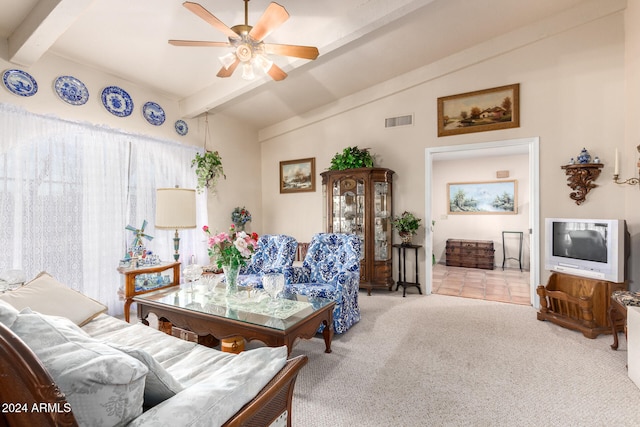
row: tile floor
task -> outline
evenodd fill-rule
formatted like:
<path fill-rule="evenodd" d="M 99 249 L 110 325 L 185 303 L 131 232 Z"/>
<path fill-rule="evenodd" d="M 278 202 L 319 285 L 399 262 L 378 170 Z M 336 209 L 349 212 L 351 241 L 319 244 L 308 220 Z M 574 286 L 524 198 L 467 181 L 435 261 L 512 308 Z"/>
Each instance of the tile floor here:
<path fill-rule="evenodd" d="M 530 295 L 529 272 L 506 268 L 504 271 L 499 267 L 493 270 L 458 267 L 448 267 L 442 264 L 438 264 L 433 267 L 432 286 L 432 292 L 438 294 L 511 303 L 525 305 L 530 305 Z"/>

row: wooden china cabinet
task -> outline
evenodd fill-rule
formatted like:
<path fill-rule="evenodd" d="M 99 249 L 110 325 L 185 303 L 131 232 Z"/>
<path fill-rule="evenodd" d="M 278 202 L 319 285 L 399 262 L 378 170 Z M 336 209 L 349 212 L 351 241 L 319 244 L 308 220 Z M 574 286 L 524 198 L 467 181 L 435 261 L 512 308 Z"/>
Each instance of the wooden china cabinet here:
<path fill-rule="evenodd" d="M 369 296 L 373 288 L 386 288 L 391 290 L 394 283 L 392 276 L 391 246 L 392 242 L 392 177 L 394 171 L 384 168 L 357 168 L 338 171 L 328 171 L 321 173 L 325 203 L 324 215 L 327 232 L 356 234 L 361 239 L 362 249 L 360 271 L 360 288 L 367 288 Z"/>

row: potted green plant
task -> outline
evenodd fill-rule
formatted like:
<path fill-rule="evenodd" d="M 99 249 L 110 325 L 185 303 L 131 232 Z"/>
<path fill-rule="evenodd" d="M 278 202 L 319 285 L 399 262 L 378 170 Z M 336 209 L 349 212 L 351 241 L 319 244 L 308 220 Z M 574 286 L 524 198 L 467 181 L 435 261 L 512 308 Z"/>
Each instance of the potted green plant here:
<path fill-rule="evenodd" d="M 341 170 L 368 167 L 373 167 L 374 163 L 373 157 L 369 152 L 369 148 L 360 149 L 356 146 L 352 147 L 347 147 L 341 152 L 336 153 L 332 159 L 329 170 Z"/>
<path fill-rule="evenodd" d="M 227 178 L 224 174 L 221 157 L 217 151 L 212 152 L 207 150 L 201 155 L 198 151 L 192 161 L 191 167 L 196 167 L 197 183 L 197 189 L 198 193 L 201 193 L 205 187 L 214 190 L 220 177 Z"/>
<path fill-rule="evenodd" d="M 421 219 L 416 217 L 415 215 L 405 210 L 400 216 L 396 216 L 393 218 L 391 223 L 394 228 L 397 229 L 400 236 L 403 244 L 410 244 L 413 235 L 415 235 L 420 226 Z"/>

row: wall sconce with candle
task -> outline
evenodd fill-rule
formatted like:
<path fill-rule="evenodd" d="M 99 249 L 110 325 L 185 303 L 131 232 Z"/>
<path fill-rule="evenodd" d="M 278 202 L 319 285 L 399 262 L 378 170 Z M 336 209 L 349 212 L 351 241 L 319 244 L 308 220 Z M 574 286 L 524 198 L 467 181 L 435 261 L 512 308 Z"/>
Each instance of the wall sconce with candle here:
<path fill-rule="evenodd" d="M 614 174 L 613 179 L 616 184 L 625 184 L 636 185 L 640 184 L 640 178 L 633 177 L 623 181 L 619 181 L 619 156 L 618 151 L 616 148 L 615 153 Z M 640 156 L 637 163 L 638 171 L 640 177 Z M 640 144 L 636 148 L 640 154 Z"/>

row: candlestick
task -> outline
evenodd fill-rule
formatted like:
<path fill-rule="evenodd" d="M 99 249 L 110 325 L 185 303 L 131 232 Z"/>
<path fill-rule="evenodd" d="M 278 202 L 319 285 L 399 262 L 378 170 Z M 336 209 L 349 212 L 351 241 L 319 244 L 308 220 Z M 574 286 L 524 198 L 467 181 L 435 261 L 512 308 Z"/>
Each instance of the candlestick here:
<path fill-rule="evenodd" d="M 615 151 L 614 168 L 614 175 L 619 175 L 619 161 L 618 150 L 616 147 Z"/>

